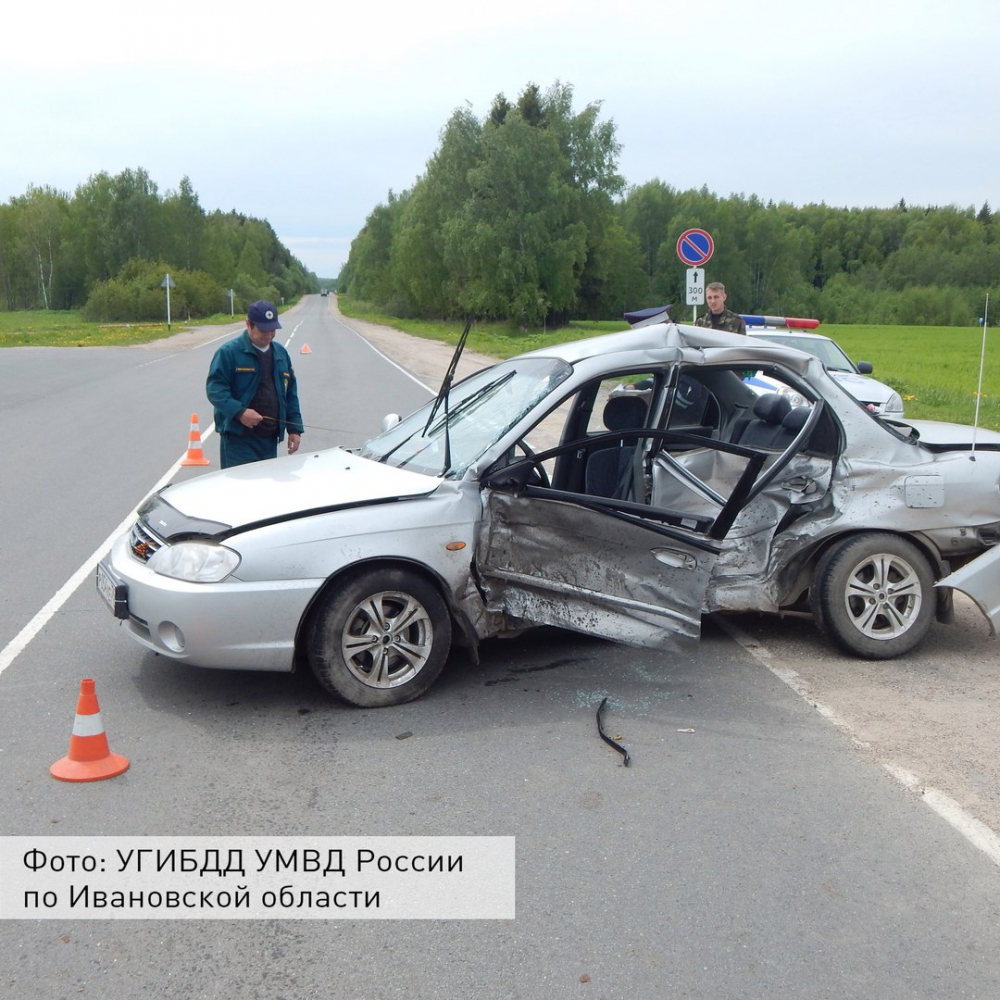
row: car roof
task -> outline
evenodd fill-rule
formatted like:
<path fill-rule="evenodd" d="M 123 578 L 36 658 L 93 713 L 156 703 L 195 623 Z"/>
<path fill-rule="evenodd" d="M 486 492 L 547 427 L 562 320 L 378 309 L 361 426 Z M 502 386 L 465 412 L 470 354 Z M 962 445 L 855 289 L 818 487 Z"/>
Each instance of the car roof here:
<path fill-rule="evenodd" d="M 641 326 L 614 333 L 553 345 L 526 353 L 520 357 L 555 357 L 575 366 L 591 361 L 606 365 L 621 366 L 667 363 L 684 359 L 694 363 L 740 361 L 752 353 L 756 359 L 779 360 L 795 370 L 804 372 L 815 359 L 813 355 L 795 348 L 776 344 L 771 349 L 762 344 L 748 345 L 745 335 L 668 322 Z"/>

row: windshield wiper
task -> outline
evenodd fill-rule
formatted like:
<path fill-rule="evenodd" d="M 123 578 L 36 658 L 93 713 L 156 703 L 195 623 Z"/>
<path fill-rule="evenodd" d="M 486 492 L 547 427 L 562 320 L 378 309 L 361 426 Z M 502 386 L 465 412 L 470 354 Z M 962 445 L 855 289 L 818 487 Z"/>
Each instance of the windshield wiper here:
<path fill-rule="evenodd" d="M 447 401 L 454 378 L 458 362 L 464 350 L 465 344 L 474 318 L 469 316 L 452 357 L 438 393 L 430 412 L 424 432 L 425 436 L 429 430 L 431 424 L 443 402 L 447 413 Z"/>
<path fill-rule="evenodd" d="M 473 322 L 473 316 L 469 315 L 443 380 L 441 388 L 429 414 L 428 420 L 424 430 L 424 437 L 428 434 L 431 424 L 442 403 L 444 404 L 445 418 L 445 445 L 444 466 L 442 470 L 442 476 L 450 469 L 451 461 L 448 402 L 451 386 L 453 382 L 458 362 L 463 352 L 466 341 Z"/>
<path fill-rule="evenodd" d="M 444 427 L 445 448 L 444 463 L 440 475 L 445 476 L 452 468 L 450 436 L 451 421 L 460 414 L 468 410 L 471 406 L 491 393 L 514 377 L 517 371 L 512 369 L 482 387 L 470 396 L 462 400 L 454 410 L 450 410 L 447 399 L 445 400 Z M 425 427 L 425 437 L 428 432 Z"/>
<path fill-rule="evenodd" d="M 454 410 L 446 410 L 446 420 L 459 415 L 485 396 L 504 384 L 517 374 L 517 369 L 511 369 L 483 386 L 474 393 L 461 401 Z M 429 429 L 425 427 L 425 437 Z"/>

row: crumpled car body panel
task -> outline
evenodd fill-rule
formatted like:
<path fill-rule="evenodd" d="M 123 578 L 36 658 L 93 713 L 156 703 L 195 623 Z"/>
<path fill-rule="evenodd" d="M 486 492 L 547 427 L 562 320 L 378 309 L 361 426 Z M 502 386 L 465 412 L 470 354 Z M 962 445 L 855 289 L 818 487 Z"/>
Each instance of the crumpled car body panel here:
<path fill-rule="evenodd" d="M 480 576 L 485 588 L 488 609 L 531 624 L 547 624 L 611 638 L 637 646 L 676 648 L 677 638 L 696 639 L 700 636 L 701 595 L 705 590 L 717 555 L 712 548 L 682 537 L 665 537 L 570 503 L 489 492 L 479 545 Z"/>
<path fill-rule="evenodd" d="M 982 551 L 985 538 L 1000 525 L 1000 434 L 979 430 L 982 449 L 974 462 L 966 445 L 977 438 L 970 427 L 923 422 L 884 424 L 862 407 L 812 356 L 759 342 L 748 345 L 740 338 L 707 330 L 691 337 L 689 327 L 667 327 L 664 340 L 672 348 L 648 359 L 692 371 L 713 367 L 779 367 L 801 389 L 826 402 L 835 428 L 836 446 L 796 453 L 773 481 L 742 509 L 723 539 L 702 593 L 701 611 L 777 611 L 798 601 L 809 587 L 810 569 L 826 546 L 856 533 L 878 531 L 903 535 L 916 540 L 939 575 Z M 489 564 L 501 535 L 530 540 L 536 552 L 518 568 L 523 578 L 518 584 L 490 579 L 489 597 L 493 610 L 504 608 L 527 619 L 607 634 L 611 628 L 594 629 L 594 607 L 632 593 L 631 585 L 599 577 L 620 551 L 640 560 L 644 541 L 629 543 L 620 535 L 630 533 L 599 517 L 580 531 L 580 510 L 569 507 L 562 529 L 578 528 L 573 549 L 566 557 L 591 584 L 585 596 L 553 597 L 554 588 L 530 581 L 553 575 L 550 555 L 566 542 L 566 534 L 526 519 L 489 526 L 497 505 L 491 500 L 486 519 L 491 544 L 480 552 L 480 563 Z M 692 488 L 670 472 L 669 464 L 654 458 L 651 464 L 650 498 L 652 505 L 677 508 L 710 518 L 719 512 L 719 498 L 741 473 L 742 460 L 709 443 L 704 449 L 691 449 L 673 458 L 705 489 Z M 650 640 L 648 610 L 640 600 L 633 616 L 642 625 L 618 623 L 623 641 L 635 641 L 633 630 Z M 682 589 L 686 597 L 702 583 L 693 574 L 659 599 L 677 601 Z M 595 358 L 579 345 L 578 367 L 596 371 Z M 612 617 L 623 619 L 630 613 L 628 601 L 621 599 Z M 918 428 L 931 444 L 923 447 L 911 428 Z M 967 581 L 970 588 L 980 584 L 977 576 Z M 696 634 L 673 623 L 680 633 Z"/>
<path fill-rule="evenodd" d="M 996 545 L 944 579 L 938 582 L 938 587 L 949 587 L 960 590 L 972 598 L 990 623 L 991 634 L 996 635 L 1000 624 L 1000 545 Z"/>

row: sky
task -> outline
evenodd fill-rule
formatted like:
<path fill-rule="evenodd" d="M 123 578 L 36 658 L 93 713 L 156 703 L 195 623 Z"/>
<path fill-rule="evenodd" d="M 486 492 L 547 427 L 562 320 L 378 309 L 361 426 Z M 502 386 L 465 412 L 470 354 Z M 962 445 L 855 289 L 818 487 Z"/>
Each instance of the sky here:
<path fill-rule="evenodd" d="M 1000 208 L 1000 2 L 996 0 L 754 0 L 505 0 L 500 5 L 442 0 L 420 5 L 383 0 L 323 5 L 312 0 L 138 3 L 120 0 L 50 0 L 45 5 L 19 4 L 3 16 L 0 204 L 41 185 L 71 194 L 94 174 L 144 168 L 164 197 L 188 177 L 205 211 L 234 210 L 269 222 L 286 247 L 317 277 L 336 277 L 369 213 L 422 176 L 451 114 L 465 107 L 482 120 L 500 92 L 513 103 L 530 82 L 544 91 L 557 82 L 572 87 L 574 112 L 599 102 L 601 121 L 613 121 L 621 148 L 619 170 L 630 186 L 657 179 L 679 190 L 706 187 L 717 195 L 843 207 L 952 205 Z"/>

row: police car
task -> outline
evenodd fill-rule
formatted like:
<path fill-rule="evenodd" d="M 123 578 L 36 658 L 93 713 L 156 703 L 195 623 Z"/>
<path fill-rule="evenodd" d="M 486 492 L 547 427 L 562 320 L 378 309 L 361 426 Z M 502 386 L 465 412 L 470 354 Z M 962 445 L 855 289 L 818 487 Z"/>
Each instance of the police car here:
<path fill-rule="evenodd" d="M 870 362 L 860 361 L 855 364 L 835 341 L 814 331 L 820 320 L 743 314 L 748 336 L 804 351 L 820 359 L 832 377 L 849 393 L 877 415 L 898 418 L 903 416 L 904 406 L 900 394 L 889 386 L 870 377 L 873 367 Z M 763 392 L 776 392 L 776 385 L 759 372 L 747 381 L 751 386 Z"/>

